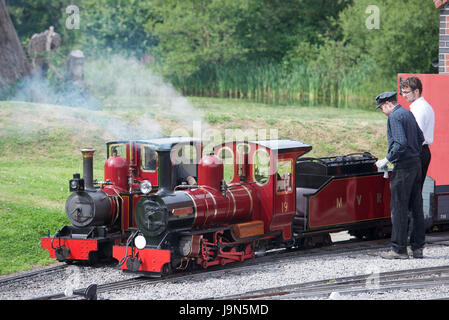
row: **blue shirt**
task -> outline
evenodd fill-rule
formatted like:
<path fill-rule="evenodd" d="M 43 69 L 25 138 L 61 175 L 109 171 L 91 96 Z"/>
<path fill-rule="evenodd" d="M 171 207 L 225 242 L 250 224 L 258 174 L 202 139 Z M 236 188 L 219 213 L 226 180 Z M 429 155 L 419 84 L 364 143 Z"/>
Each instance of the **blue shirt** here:
<path fill-rule="evenodd" d="M 416 121 L 412 113 L 407 109 L 398 104 L 388 117 L 387 125 L 388 153 L 386 157 L 391 163 L 396 163 L 415 157 L 419 157 L 424 139 L 423 134 Z"/>

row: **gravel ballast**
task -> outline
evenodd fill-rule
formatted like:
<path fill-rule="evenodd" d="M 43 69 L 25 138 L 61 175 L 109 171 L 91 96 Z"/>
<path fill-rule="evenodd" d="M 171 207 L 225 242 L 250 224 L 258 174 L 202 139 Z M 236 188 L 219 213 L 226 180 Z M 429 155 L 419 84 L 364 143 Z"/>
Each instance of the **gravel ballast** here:
<path fill-rule="evenodd" d="M 263 289 L 300 283 L 358 275 L 449 265 L 449 245 L 446 241 L 438 244 L 428 244 L 424 251 L 424 259 L 392 260 L 382 259 L 378 254 L 387 250 L 382 250 L 324 256 L 307 257 L 300 256 L 274 262 L 258 264 L 242 270 L 224 270 L 219 273 L 195 275 L 179 280 L 175 279 L 168 283 L 154 283 L 150 282 L 127 289 L 123 289 L 99 294 L 98 299 L 125 300 L 170 300 L 174 299 L 185 300 L 192 300 L 222 297 Z M 84 288 L 94 283 L 100 284 L 132 278 L 137 275 L 122 272 L 115 266 L 100 267 L 96 268 L 72 265 L 67 268 L 50 275 L 44 275 L 16 282 L 5 283 L 0 285 L 0 299 L 4 300 L 17 299 L 27 299 L 62 292 L 69 292 L 73 289 Z M 411 300 L 436 299 L 449 296 L 449 286 L 436 286 L 429 289 L 413 289 L 389 292 L 367 292 L 356 295 L 344 295 L 334 294 L 330 297 L 320 297 L 315 299 L 366 299 L 370 300 L 389 299 L 402 299 Z"/>

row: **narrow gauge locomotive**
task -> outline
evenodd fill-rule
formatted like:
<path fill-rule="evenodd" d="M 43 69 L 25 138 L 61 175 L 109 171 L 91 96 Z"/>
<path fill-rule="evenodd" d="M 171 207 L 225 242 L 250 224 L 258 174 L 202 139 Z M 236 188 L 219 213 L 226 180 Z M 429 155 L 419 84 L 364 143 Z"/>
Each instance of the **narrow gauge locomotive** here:
<path fill-rule="evenodd" d="M 107 143 L 107 159 L 104 166 L 104 181 L 98 182 L 93 180 L 93 159 L 94 149 L 82 149 L 83 159 L 83 178 L 77 172 L 70 181 L 69 186 L 71 193 L 66 202 L 65 208 L 66 214 L 71 224 L 61 228 L 55 235 L 41 238 L 41 248 L 49 250 L 49 256 L 65 262 L 78 261 L 86 261 L 92 264 L 104 259 L 112 259 L 112 246 L 126 241 L 130 234 L 130 228 L 136 227 L 135 212 L 137 201 L 146 193 L 159 191 L 158 172 L 165 174 L 165 170 L 172 168 L 164 163 L 175 155 L 179 158 L 187 158 L 191 161 L 183 161 L 170 176 L 174 179 L 164 186 L 172 190 L 179 182 L 183 175 L 188 174 L 196 179 L 197 173 L 197 164 L 202 152 L 202 143 L 197 139 L 186 137 L 171 137 L 137 141 L 116 141 Z"/>
<path fill-rule="evenodd" d="M 257 250 L 283 247 L 310 246 L 320 243 L 330 243 L 330 233 L 346 230 L 359 236 L 380 237 L 386 236 L 391 230 L 389 177 L 385 178 L 375 167 L 376 158 L 369 153 L 353 154 L 345 156 L 315 159 L 301 157 L 313 148 L 309 145 L 295 140 L 267 140 L 261 141 L 231 142 L 216 146 L 213 154 L 205 155 L 198 164 L 198 185 L 179 190 L 163 189 L 154 194 L 142 196 L 136 204 L 136 222 L 138 227 L 129 238 L 127 244 L 113 245 L 113 255 L 120 263 L 122 269 L 131 271 L 164 274 L 170 273 L 174 268 L 183 269 L 189 265 L 197 265 L 205 268 L 215 265 L 221 265 L 253 258 Z M 171 178 L 160 176 L 160 186 L 168 184 Z"/>

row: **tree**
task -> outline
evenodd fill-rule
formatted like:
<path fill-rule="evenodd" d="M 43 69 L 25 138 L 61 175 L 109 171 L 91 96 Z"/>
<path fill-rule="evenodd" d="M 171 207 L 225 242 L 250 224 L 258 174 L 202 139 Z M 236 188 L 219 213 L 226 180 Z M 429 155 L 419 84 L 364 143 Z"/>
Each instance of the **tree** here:
<path fill-rule="evenodd" d="M 370 0 L 354 0 L 353 5 L 345 9 L 339 17 L 339 23 L 342 29 L 345 44 L 352 47 L 358 54 L 361 60 L 371 60 L 376 68 L 378 76 L 385 77 L 395 77 L 397 73 L 403 72 L 418 73 L 431 73 L 435 71 L 431 65 L 432 60 L 438 59 L 439 10 L 435 10 L 434 3 L 430 1 L 414 0 L 401 1 L 379 0 L 374 2 Z M 371 16 L 378 13 L 378 27 L 372 25 Z"/>
<path fill-rule="evenodd" d="M 164 73 L 168 75 L 175 74 L 181 77 L 189 76 L 205 65 L 223 64 L 247 52 L 236 39 L 237 32 L 236 28 L 243 17 L 242 13 L 248 10 L 248 0 L 237 1 L 227 0 L 213 0 L 209 1 L 203 0 L 187 0 L 183 1 L 169 0 L 156 0 L 151 4 L 159 18 L 148 22 L 146 26 L 147 31 L 158 37 L 159 45 L 156 52 L 163 62 Z"/>
<path fill-rule="evenodd" d="M 20 42 L 13 24 L 7 11 L 6 5 L 4 0 L 0 0 L 0 87 L 9 86 L 24 76 L 28 74 L 30 70 L 30 66 Z"/>
<path fill-rule="evenodd" d="M 336 18 L 339 12 L 351 2 L 346 0 L 187 0 L 183 1 L 169 0 L 153 0 L 150 5 L 159 18 L 155 20 L 150 20 L 146 25 L 146 30 L 156 36 L 160 41 L 157 50 L 158 55 L 162 61 L 165 75 L 175 75 L 180 78 L 185 78 L 197 72 L 203 73 L 216 66 L 225 67 L 230 65 L 263 64 L 280 63 L 286 54 L 299 43 L 320 43 L 325 34 L 330 34 L 331 18 Z"/>
<path fill-rule="evenodd" d="M 350 3 L 350 1 L 344 0 L 249 0 L 249 8 L 240 24 L 237 28 L 239 31 L 239 37 L 243 47 L 247 48 L 251 59 L 270 59 L 275 61 L 279 61 L 284 58 L 285 54 L 296 47 L 304 44 L 313 45 L 321 44 L 325 36 L 334 33 L 332 29 L 332 19 L 338 17 L 338 13 Z"/>
<path fill-rule="evenodd" d="M 64 40 L 66 36 L 63 32 L 65 28 L 65 20 L 67 16 L 65 13 L 65 8 L 70 4 L 74 2 L 74 0 L 69 1 L 53 0 L 6 0 L 8 11 L 17 33 L 22 41 L 23 42 L 27 42 L 34 34 L 42 32 L 52 26 L 53 26 L 56 32 L 62 35 Z"/>
<path fill-rule="evenodd" d="M 82 21 L 80 29 L 82 35 L 80 40 L 83 50 L 98 54 L 104 56 L 105 52 L 115 54 L 120 54 L 124 56 L 133 56 L 140 58 L 148 53 L 148 48 L 155 45 L 156 41 L 154 37 L 146 32 L 144 26 L 149 21 L 157 18 L 153 15 L 152 2 L 137 0 L 82 0 Z"/>

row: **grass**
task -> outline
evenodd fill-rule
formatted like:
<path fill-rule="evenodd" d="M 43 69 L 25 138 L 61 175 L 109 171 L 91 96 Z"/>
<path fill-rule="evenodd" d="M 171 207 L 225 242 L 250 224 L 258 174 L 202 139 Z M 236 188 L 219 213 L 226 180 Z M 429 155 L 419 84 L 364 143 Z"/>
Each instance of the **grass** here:
<path fill-rule="evenodd" d="M 192 126 L 185 123 L 185 113 L 180 117 L 174 109 L 166 109 L 146 103 L 143 97 L 133 97 L 133 104 L 128 104 L 126 99 L 108 97 L 103 109 L 95 111 L 61 106 L 0 100 L 0 275 L 29 269 L 36 265 L 44 265 L 52 263 L 46 250 L 40 249 L 40 238 L 49 232 L 53 234 L 68 222 L 64 212 L 65 201 L 69 194 L 68 183 L 74 172 L 82 173 L 82 160 L 79 148 L 94 147 L 96 151 L 94 161 L 94 177 L 102 180 L 105 155 L 105 141 L 124 138 L 126 123 L 133 130 L 139 129 L 139 121 L 146 128 L 159 127 L 163 133 L 170 135 L 174 129 L 185 128 L 185 132 L 192 133 Z M 204 129 L 208 125 L 210 130 L 220 137 L 211 137 L 218 140 L 224 139 L 226 130 L 243 132 L 276 129 L 279 137 L 299 140 L 314 146 L 309 156 L 328 156 L 358 152 L 369 151 L 378 157 L 384 157 L 387 149 L 386 133 L 386 118 L 381 113 L 353 108 L 341 109 L 321 106 L 301 107 L 294 105 L 278 105 L 258 103 L 240 99 L 208 98 L 188 98 L 189 113 L 195 113 L 195 119 L 202 119 Z M 188 108 L 183 103 L 181 108 Z"/>
<path fill-rule="evenodd" d="M 383 114 L 370 110 L 365 110 L 353 108 L 340 109 L 332 107 L 319 106 L 307 107 L 302 107 L 295 105 L 282 106 L 250 102 L 240 99 L 202 98 L 189 98 L 189 100 L 197 109 L 214 116 L 213 127 L 221 131 L 229 129 L 239 129 L 249 132 L 252 128 L 256 133 L 258 129 L 277 129 L 279 138 L 287 138 L 299 140 L 312 145 L 313 149 L 308 155 L 313 156 L 332 156 L 336 153 L 341 154 L 369 151 L 379 157 L 385 155 L 387 146 L 386 137 L 386 118 Z"/>

